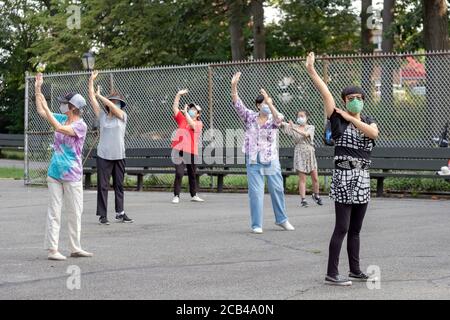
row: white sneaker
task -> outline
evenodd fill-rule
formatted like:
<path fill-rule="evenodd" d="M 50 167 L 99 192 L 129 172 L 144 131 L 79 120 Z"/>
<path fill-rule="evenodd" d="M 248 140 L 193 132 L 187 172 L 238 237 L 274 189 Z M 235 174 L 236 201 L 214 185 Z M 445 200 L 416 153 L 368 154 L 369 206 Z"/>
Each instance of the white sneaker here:
<path fill-rule="evenodd" d="M 67 260 L 67 258 L 60 253 L 59 252 L 56 252 L 52 253 L 48 253 L 48 260 L 63 261 Z"/>
<path fill-rule="evenodd" d="M 71 257 L 77 258 L 84 257 L 93 257 L 93 253 L 88 252 L 84 250 L 79 250 L 81 251 L 71 253 Z"/>
<path fill-rule="evenodd" d="M 257 234 L 261 234 L 263 233 L 263 229 L 261 228 L 253 228 L 252 231 L 252 233 Z"/>
<path fill-rule="evenodd" d="M 290 221 L 285 221 L 285 222 L 280 224 L 276 223 L 275 224 L 281 227 L 286 231 L 293 231 L 296 229 L 288 222 Z"/>
<path fill-rule="evenodd" d="M 179 196 L 174 196 L 172 202 L 174 204 L 178 204 L 180 200 Z"/>
<path fill-rule="evenodd" d="M 198 195 L 194 195 L 196 196 L 192 197 L 191 201 L 196 202 L 204 202 L 203 198 L 202 200 Z"/>

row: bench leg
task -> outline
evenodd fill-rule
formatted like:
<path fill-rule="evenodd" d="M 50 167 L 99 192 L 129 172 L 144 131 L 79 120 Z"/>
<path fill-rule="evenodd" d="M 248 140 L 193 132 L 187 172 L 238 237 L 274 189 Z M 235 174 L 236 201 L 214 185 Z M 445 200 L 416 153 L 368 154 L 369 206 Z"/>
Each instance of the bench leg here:
<path fill-rule="evenodd" d="M 218 175 L 217 188 L 217 192 L 219 193 L 223 192 L 224 176 L 222 175 Z"/>
<path fill-rule="evenodd" d="M 377 197 L 383 197 L 384 185 L 384 179 L 386 178 L 382 177 L 381 178 L 377 178 Z"/>
<path fill-rule="evenodd" d="M 142 191 L 143 189 L 143 176 L 142 174 L 138 174 L 137 177 L 137 191 Z"/>
<path fill-rule="evenodd" d="M 90 189 L 91 187 L 91 173 L 86 173 L 85 176 L 85 189 Z"/>

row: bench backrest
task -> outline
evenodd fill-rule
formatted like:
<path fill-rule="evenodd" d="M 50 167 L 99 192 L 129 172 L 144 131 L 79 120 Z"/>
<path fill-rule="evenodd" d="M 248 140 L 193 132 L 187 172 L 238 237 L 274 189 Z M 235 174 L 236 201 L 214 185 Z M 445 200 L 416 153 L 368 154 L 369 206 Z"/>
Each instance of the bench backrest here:
<path fill-rule="evenodd" d="M 399 170 L 434 171 L 447 164 L 450 158 L 450 148 L 431 148 L 427 149 L 415 148 L 375 148 L 372 153 L 372 169 Z M 142 148 L 138 149 L 127 149 L 126 154 L 126 166 L 132 168 L 156 168 L 169 167 L 173 166 L 171 157 L 172 153 L 172 149 L 168 148 Z M 234 148 L 223 148 L 225 149 L 212 151 L 212 154 L 203 154 L 203 160 L 199 167 L 204 168 L 210 167 L 231 169 L 233 168 L 245 168 L 245 158 L 240 149 Z M 334 167 L 333 162 L 334 148 L 330 147 L 316 148 L 316 154 L 319 170 L 329 170 Z M 293 166 L 294 148 L 280 148 L 279 153 L 281 167 L 286 170 L 293 170 Z M 93 150 L 86 162 L 85 167 L 96 168 L 96 150 Z M 211 164 L 212 158 L 219 161 Z M 85 149 L 85 156 L 87 152 Z"/>
<path fill-rule="evenodd" d="M 0 148 L 4 147 L 11 148 L 23 148 L 24 146 L 24 135 L 22 134 L 0 134 Z"/>

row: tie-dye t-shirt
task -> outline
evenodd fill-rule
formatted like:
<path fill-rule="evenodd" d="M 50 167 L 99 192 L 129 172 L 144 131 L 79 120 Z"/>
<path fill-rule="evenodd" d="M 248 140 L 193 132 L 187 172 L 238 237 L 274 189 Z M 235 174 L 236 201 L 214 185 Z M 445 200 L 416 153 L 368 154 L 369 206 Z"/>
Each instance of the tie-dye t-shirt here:
<path fill-rule="evenodd" d="M 70 125 L 73 129 L 75 133 L 75 136 L 69 136 L 55 131 L 53 149 L 53 153 L 48 170 L 48 176 L 57 180 L 68 182 L 76 182 L 81 181 L 83 173 L 82 160 L 82 151 L 87 131 L 87 124 L 81 119 L 74 122 Z M 53 114 L 56 120 L 60 123 L 64 125 L 68 117 L 63 114 Z"/>

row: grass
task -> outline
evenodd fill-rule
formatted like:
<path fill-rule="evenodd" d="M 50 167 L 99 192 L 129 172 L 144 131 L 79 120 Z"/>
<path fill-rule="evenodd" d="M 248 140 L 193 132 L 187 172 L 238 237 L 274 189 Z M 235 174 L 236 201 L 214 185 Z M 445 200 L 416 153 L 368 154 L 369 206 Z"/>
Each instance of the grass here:
<path fill-rule="evenodd" d="M 385 191 L 389 192 L 410 192 L 412 197 L 417 197 L 420 193 L 445 192 L 450 192 L 450 183 L 442 179 L 416 178 L 386 178 L 384 182 Z M 171 189 L 173 185 L 174 174 L 160 174 L 156 175 L 147 175 L 144 179 L 144 188 L 158 188 Z M 247 177 L 244 175 L 231 175 L 224 177 L 224 189 L 230 191 L 247 190 Z M 298 176 L 289 176 L 286 182 L 286 193 L 291 194 L 298 194 Z M 211 189 L 211 182 L 214 191 L 217 186 L 217 177 L 212 178 L 208 176 L 200 176 L 200 188 L 205 189 Z M 331 177 L 327 177 L 327 189 L 325 192 L 325 177 L 321 176 L 319 178 L 320 189 L 322 193 L 328 192 L 331 180 Z M 137 181 L 135 176 L 126 176 L 124 186 L 130 188 L 135 188 Z M 184 177 L 182 185 L 183 191 L 188 191 L 188 178 Z M 307 191 L 312 192 L 312 185 L 311 178 L 307 177 Z M 376 189 L 376 180 L 371 180 L 371 187 L 374 192 Z M 96 175 L 92 175 L 92 183 L 96 184 Z"/>
<path fill-rule="evenodd" d="M 19 150 L 1 150 L 0 153 L 0 159 L 19 160 L 24 160 L 24 152 Z"/>
<path fill-rule="evenodd" d="M 0 178 L 7 179 L 12 179 L 19 180 L 23 179 L 24 175 L 24 170 L 20 168 L 1 168 L 0 166 Z"/>

